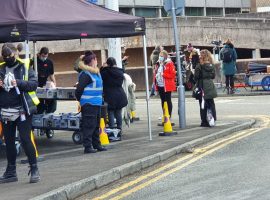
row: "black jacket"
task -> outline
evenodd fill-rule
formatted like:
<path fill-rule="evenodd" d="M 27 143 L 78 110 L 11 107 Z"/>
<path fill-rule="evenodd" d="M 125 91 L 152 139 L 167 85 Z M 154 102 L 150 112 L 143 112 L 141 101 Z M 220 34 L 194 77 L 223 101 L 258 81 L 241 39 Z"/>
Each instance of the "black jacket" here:
<path fill-rule="evenodd" d="M 75 95 L 77 100 L 80 101 L 80 100 L 85 88 L 87 85 L 92 83 L 93 81 L 90 76 L 84 73 L 83 73 L 81 74 L 80 75 L 79 80 L 77 85 L 76 86 Z"/>
<path fill-rule="evenodd" d="M 14 75 L 17 82 L 17 85 L 20 91 L 21 95 L 18 95 L 14 87 L 8 92 L 6 91 L 2 88 L 0 88 L 0 108 L 15 107 L 20 106 L 24 106 L 25 110 L 29 110 L 30 109 L 26 107 L 24 100 L 27 95 L 26 93 L 32 91 L 36 91 L 38 84 L 37 78 L 34 73 L 33 69 L 29 68 L 28 75 L 28 81 L 25 81 L 24 78 L 25 69 L 24 64 L 19 61 L 15 61 L 17 62 L 15 63 L 19 65 L 14 69 Z M 6 72 L 6 67 L 8 67 L 4 64 L 0 66 L 0 77 L 3 82 Z M 36 109 L 36 106 L 35 109 L 30 108 L 31 112 L 32 111 Z M 26 105 L 29 106 L 34 106 L 32 105 Z M 31 114 L 33 113 L 29 113 L 27 114 Z"/>
<path fill-rule="evenodd" d="M 108 103 L 108 109 L 111 110 L 120 109 L 126 106 L 128 102 L 127 97 L 122 87 L 124 77 L 122 69 L 115 67 L 103 67 L 100 72 L 103 80 L 103 85 L 104 101 Z"/>

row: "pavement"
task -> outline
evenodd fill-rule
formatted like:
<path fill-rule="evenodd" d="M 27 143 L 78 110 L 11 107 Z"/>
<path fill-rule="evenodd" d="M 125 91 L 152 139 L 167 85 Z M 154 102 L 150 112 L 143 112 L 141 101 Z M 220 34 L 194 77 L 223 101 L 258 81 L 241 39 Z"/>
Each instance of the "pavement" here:
<path fill-rule="evenodd" d="M 148 129 L 146 117 L 144 117 L 139 121 L 134 122 L 130 128 L 125 128 L 122 141 L 112 143 L 107 147 L 109 151 L 92 154 L 83 154 L 83 150 L 82 146 L 73 144 L 69 135 L 67 140 L 67 132 L 63 131 L 57 132 L 52 140 L 44 138 L 37 138 L 37 145 L 39 149 L 40 156 L 44 160 L 38 163 L 41 175 L 41 182 L 34 184 L 28 184 L 29 178 L 27 175 L 28 165 L 20 164 L 19 160 L 25 158 L 21 155 L 18 160 L 17 171 L 19 181 L 15 183 L 1 184 L 0 191 L 1 200 L 25 199 L 46 200 L 62 200 L 73 199 L 89 192 L 153 165 L 183 152 L 189 152 L 192 148 L 196 147 L 241 130 L 249 128 L 255 123 L 255 119 L 235 119 L 225 120 L 221 122 L 217 121 L 217 126 L 209 128 L 199 127 L 199 123 L 198 119 L 189 119 L 186 129 L 181 129 L 176 126 L 172 128 L 179 134 L 168 137 L 162 137 L 157 134 L 162 131 L 163 127 L 157 126 L 158 120 L 152 119 L 152 129 L 153 139 L 149 141 Z M 3 155 L 0 155 L 0 168 L 4 170 L 6 163 Z M 137 92 L 137 98 L 146 98 L 143 92 Z M 58 147 L 58 151 L 54 151 L 54 146 Z M 187 97 L 192 94 L 187 92 Z M 67 108 L 63 105 L 63 111 Z"/>
<path fill-rule="evenodd" d="M 235 93 L 230 95 L 226 94 L 226 89 L 223 85 L 223 87 L 218 87 L 216 86 L 218 97 L 222 97 L 241 96 L 249 96 L 266 95 L 270 95 L 270 91 L 266 91 L 264 90 L 260 87 L 254 87 L 252 88 L 248 86 L 246 87 L 240 87 L 235 89 Z M 140 91 L 136 92 L 136 98 L 139 99 L 145 99 L 146 97 L 146 92 L 144 91 Z M 185 91 L 185 97 L 188 98 L 192 98 L 192 91 Z M 173 92 L 175 93 L 172 93 L 172 98 L 176 98 L 178 97 L 178 93 L 177 92 Z M 159 98 L 158 94 L 154 96 L 150 97 L 152 98 Z"/>

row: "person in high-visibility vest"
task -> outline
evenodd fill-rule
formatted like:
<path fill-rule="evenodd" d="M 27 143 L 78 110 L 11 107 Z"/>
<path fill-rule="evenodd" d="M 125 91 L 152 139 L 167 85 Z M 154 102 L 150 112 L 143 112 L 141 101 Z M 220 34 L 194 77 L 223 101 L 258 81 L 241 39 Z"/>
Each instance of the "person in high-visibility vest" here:
<path fill-rule="evenodd" d="M 29 161 L 30 167 L 29 175 L 30 173 L 30 183 L 35 183 L 40 180 L 40 176 L 37 164 L 36 154 L 34 146 L 31 140 L 32 118 L 32 114 L 36 112 L 39 101 L 35 93 L 38 85 L 37 79 L 33 70 L 26 66 L 20 61 L 16 59 L 17 55 L 17 48 L 12 44 L 2 47 L 2 55 L 4 62 L 0 67 L 0 99 L 1 117 L 6 146 L 7 166 L 6 170 L 0 178 L 0 183 L 14 182 L 18 180 L 16 170 L 16 153 L 15 140 L 16 128 L 18 130 L 22 144 Z"/>
<path fill-rule="evenodd" d="M 99 125 L 101 112 L 101 108 L 103 101 L 102 97 L 103 93 L 103 82 L 100 73 L 94 73 L 87 70 L 82 70 L 79 75 L 78 79 L 78 83 L 76 86 L 75 95 L 77 100 L 80 102 L 82 118 L 82 127 L 83 139 L 84 153 L 96 153 L 96 151 L 106 151 L 107 149 L 101 146 L 99 135 Z M 97 70 L 97 59 L 95 54 L 91 51 L 86 51 L 83 58 L 84 64 Z"/>

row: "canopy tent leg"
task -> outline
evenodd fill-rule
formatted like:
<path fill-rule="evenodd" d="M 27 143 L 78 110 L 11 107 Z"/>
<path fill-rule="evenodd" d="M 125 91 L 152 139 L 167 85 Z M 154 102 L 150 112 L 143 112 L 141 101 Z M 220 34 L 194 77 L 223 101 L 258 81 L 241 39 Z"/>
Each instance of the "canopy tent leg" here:
<path fill-rule="evenodd" d="M 36 43 L 34 40 L 33 45 L 33 55 L 34 65 L 34 69 L 37 77 L 38 74 L 37 65 L 37 54 Z"/>
<path fill-rule="evenodd" d="M 25 61 L 28 61 L 29 59 L 29 52 L 30 54 L 29 49 L 29 44 L 27 40 L 25 40 Z"/>
<path fill-rule="evenodd" d="M 145 76 L 146 92 L 146 98 L 147 108 L 148 124 L 149 139 L 151 142 L 152 138 L 151 121 L 151 117 L 149 105 L 149 88 L 148 71 L 147 59 L 146 42 L 146 37 L 147 36 L 143 35 L 143 44 L 144 58 L 145 72 Z"/>

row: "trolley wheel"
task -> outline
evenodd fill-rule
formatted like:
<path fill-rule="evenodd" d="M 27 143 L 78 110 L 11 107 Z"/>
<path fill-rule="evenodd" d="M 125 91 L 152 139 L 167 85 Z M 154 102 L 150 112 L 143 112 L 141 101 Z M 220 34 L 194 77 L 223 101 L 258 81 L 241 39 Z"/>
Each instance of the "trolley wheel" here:
<path fill-rule="evenodd" d="M 263 90 L 268 91 L 270 91 L 270 76 L 267 76 L 263 78 L 261 83 Z"/>
<path fill-rule="evenodd" d="M 21 153 L 21 144 L 18 142 L 15 143 L 16 147 L 16 156 L 19 156 Z"/>
<path fill-rule="evenodd" d="M 75 131 L 72 136 L 72 139 L 75 144 L 82 144 L 82 133 L 79 131 Z"/>
<path fill-rule="evenodd" d="M 54 131 L 52 130 L 46 130 L 46 135 L 48 139 L 50 139 L 54 137 Z"/>

